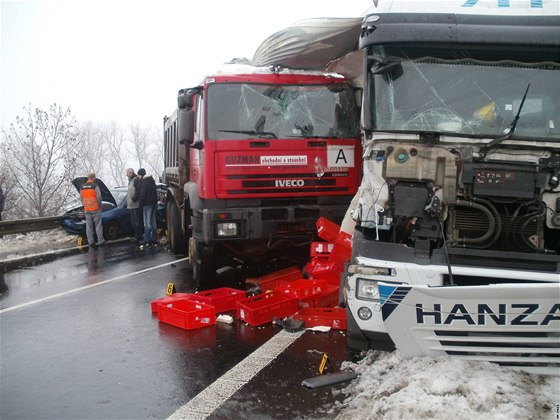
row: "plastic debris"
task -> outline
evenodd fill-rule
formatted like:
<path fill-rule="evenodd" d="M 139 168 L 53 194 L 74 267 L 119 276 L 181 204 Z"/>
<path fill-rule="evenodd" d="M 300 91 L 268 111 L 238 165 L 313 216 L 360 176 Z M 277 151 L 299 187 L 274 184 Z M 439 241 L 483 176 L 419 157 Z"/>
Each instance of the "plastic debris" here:
<path fill-rule="evenodd" d="M 321 332 L 328 332 L 332 329 L 331 328 L 330 326 L 314 326 L 316 327 L 308 328 L 307 329 L 308 331 Z"/>
<path fill-rule="evenodd" d="M 225 314 L 221 314 L 216 318 L 216 322 L 219 322 L 229 324 L 233 323 L 233 317 L 229 315 Z"/>

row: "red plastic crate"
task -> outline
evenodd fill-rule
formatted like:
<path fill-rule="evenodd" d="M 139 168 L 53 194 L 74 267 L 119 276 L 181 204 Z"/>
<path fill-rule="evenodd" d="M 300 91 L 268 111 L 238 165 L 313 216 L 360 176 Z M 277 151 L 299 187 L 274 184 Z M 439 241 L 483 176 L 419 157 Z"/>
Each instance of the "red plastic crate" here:
<path fill-rule="evenodd" d="M 313 297 L 304 300 L 299 302 L 301 307 L 332 308 L 339 304 L 339 285 L 327 284 L 321 293 Z"/>
<path fill-rule="evenodd" d="M 200 302 L 182 299 L 163 305 L 159 305 L 158 312 L 158 320 L 162 322 L 166 323 L 188 330 L 210 326 L 215 324 L 215 310 L 213 306 Z"/>
<path fill-rule="evenodd" d="M 292 315 L 298 311 L 298 302 L 296 297 L 290 294 L 273 291 L 268 293 L 256 295 L 251 297 L 236 301 L 237 311 L 237 317 L 242 320 L 253 326 L 258 326 L 272 321 L 274 317 L 283 318 Z"/>
<path fill-rule="evenodd" d="M 165 305 L 169 303 L 172 303 L 178 300 L 184 299 L 189 299 L 190 294 L 184 293 L 173 293 L 175 294 L 163 296 L 156 299 L 151 302 L 151 309 L 153 313 L 157 313 L 160 305 Z"/>
<path fill-rule="evenodd" d="M 235 289 L 227 287 L 223 287 L 200 292 L 188 295 L 190 300 L 198 301 L 204 303 L 214 306 L 216 313 L 231 311 L 235 310 L 236 306 L 235 302 L 246 297 L 246 291 Z"/>
<path fill-rule="evenodd" d="M 336 263 L 343 270 L 345 263 L 350 260 L 352 252 L 352 236 L 345 232 L 340 232 L 334 244 L 333 250 L 329 256 L 328 261 Z"/>
<path fill-rule="evenodd" d="M 311 242 L 310 253 L 311 258 L 317 258 L 324 259 L 328 258 L 333 249 L 334 244 L 330 242 Z"/>
<path fill-rule="evenodd" d="M 309 274 L 310 278 L 316 279 L 325 280 L 330 284 L 337 285 L 340 283 L 340 276 L 342 269 L 339 265 L 334 262 L 326 261 L 321 261 L 318 259 L 314 259 L 308 263 L 305 267 L 305 271 Z"/>
<path fill-rule="evenodd" d="M 317 228 L 318 236 L 326 241 L 330 242 L 334 242 L 337 238 L 339 234 L 340 230 L 340 226 L 321 216 L 316 223 Z"/>
<path fill-rule="evenodd" d="M 302 300 L 313 297 L 320 294 L 325 291 L 327 285 L 326 281 L 322 280 L 318 280 L 298 279 L 299 280 L 288 281 L 284 281 L 278 282 L 278 286 L 276 288 L 277 291 L 284 293 L 290 293 L 294 295 L 298 300 Z"/>
<path fill-rule="evenodd" d="M 316 308 L 309 307 L 300 309 L 294 316 L 294 319 L 303 320 L 306 327 L 324 326 L 328 326 L 334 329 L 344 330 L 347 329 L 347 316 L 346 309 L 342 308 Z"/>
<path fill-rule="evenodd" d="M 302 277 L 302 273 L 300 269 L 296 267 L 287 267 L 289 268 L 282 269 L 258 278 L 247 278 L 246 283 L 258 285 L 263 293 L 268 290 L 273 290 L 277 285 L 278 281 L 287 281 L 299 279 Z"/>

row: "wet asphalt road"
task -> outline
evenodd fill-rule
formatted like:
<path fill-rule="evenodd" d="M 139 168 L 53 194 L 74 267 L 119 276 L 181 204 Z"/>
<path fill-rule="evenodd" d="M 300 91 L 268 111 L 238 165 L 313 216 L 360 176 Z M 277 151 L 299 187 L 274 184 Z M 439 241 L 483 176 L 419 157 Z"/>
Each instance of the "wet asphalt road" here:
<path fill-rule="evenodd" d="M 150 301 L 165 294 L 167 283 L 173 282 L 178 292 L 194 292 L 189 265 L 160 248 L 156 250 L 141 250 L 128 243 L 114 243 L 104 249 L 75 252 L 34 263 L 0 264 L 0 419 L 130 418 L 135 419 L 168 417 L 279 332 L 281 327 L 271 325 L 255 328 L 236 319 L 234 323 L 188 331 L 159 322 L 150 309 Z M 302 387 L 301 380 L 316 375 L 320 359 L 307 351 L 313 349 L 328 352 L 335 369 L 350 356 L 346 349 L 344 333 L 332 331 L 328 334 L 307 332 L 211 414 L 210 418 L 288 418 L 332 417 L 328 411 L 336 399 L 330 387 L 312 390 Z"/>

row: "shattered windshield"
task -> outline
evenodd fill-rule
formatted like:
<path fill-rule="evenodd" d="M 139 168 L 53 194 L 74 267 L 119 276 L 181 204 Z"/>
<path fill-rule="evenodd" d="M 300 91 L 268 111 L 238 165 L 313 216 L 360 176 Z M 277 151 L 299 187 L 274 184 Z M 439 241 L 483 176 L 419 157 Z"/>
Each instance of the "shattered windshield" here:
<path fill-rule="evenodd" d="M 368 64 L 371 121 L 374 129 L 392 131 L 434 131 L 486 137 L 494 137 L 505 134 L 519 110 L 525 90 L 529 88 L 513 138 L 555 138 L 560 140 L 560 65 L 558 61 L 558 51 L 528 51 L 512 50 L 448 49 L 396 47 L 387 48 L 376 46 L 370 52 Z"/>
<path fill-rule="evenodd" d="M 276 85 L 233 83 L 231 84 L 214 84 L 209 87 L 207 99 L 207 131 L 209 139 L 238 139 L 250 137 L 265 138 L 308 138 L 313 137 L 336 138 L 359 137 L 359 116 L 352 90 L 344 84 L 330 85 Z"/>

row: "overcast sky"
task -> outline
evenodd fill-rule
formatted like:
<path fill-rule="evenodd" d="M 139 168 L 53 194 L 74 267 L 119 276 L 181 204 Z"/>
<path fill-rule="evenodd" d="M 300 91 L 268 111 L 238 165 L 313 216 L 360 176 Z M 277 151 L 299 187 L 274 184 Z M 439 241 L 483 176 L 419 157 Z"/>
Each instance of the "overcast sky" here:
<path fill-rule="evenodd" d="M 298 20 L 315 17 L 358 17 L 372 4 L 371 0 L 234 0 L 181 0 L 127 1 L 123 0 L 13 1 L 1 0 L 1 124 L 5 129 L 27 105 L 46 107 L 54 102 L 64 107 L 70 107 L 77 120 L 109 121 L 114 120 L 125 125 L 133 121 L 152 126 L 160 126 L 164 115 L 172 112 L 176 104 L 176 94 L 179 89 L 197 85 L 207 73 L 235 57 L 252 58 L 254 51 L 266 37 Z"/>

